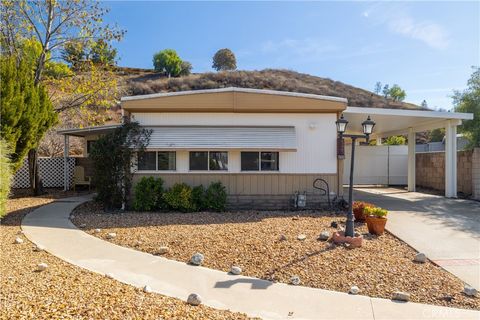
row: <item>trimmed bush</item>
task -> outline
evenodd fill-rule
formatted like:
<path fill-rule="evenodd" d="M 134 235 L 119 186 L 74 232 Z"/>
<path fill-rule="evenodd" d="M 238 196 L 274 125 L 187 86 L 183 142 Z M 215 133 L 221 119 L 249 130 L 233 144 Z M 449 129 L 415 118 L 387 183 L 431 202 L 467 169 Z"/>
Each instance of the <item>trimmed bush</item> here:
<path fill-rule="evenodd" d="M 192 192 L 192 188 L 184 183 L 178 183 L 174 185 L 163 194 L 163 199 L 167 208 L 172 210 L 176 210 L 184 212 L 191 212 L 196 210 L 195 205 L 193 201 Z"/>
<path fill-rule="evenodd" d="M 4 140 L 0 140 L 0 218 L 4 216 L 6 212 L 5 206 L 10 192 L 10 188 L 12 177 L 12 167 L 11 162 L 9 156 L 9 149 L 6 142 Z"/>
<path fill-rule="evenodd" d="M 163 188 L 163 181 L 160 177 L 156 179 L 152 177 L 144 177 L 135 185 L 134 189 L 135 197 L 133 205 L 134 209 L 138 211 L 153 211 L 162 207 L 163 199 L 162 200 Z"/>
<path fill-rule="evenodd" d="M 200 186 L 193 187 L 192 190 L 192 198 L 195 209 L 195 211 L 201 211 L 207 209 L 206 197 L 205 192 L 206 194 L 206 191 L 203 185 L 198 185 Z"/>
<path fill-rule="evenodd" d="M 206 208 L 217 212 L 225 210 L 226 206 L 227 195 L 225 186 L 220 182 L 214 182 L 209 185 L 205 192 L 205 200 Z"/>

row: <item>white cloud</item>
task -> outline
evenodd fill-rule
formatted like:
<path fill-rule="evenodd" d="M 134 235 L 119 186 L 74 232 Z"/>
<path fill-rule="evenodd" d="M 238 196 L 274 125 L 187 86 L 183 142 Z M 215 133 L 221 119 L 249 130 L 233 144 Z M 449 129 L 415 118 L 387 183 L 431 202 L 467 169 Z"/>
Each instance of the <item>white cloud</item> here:
<path fill-rule="evenodd" d="M 373 6 L 362 12 L 362 16 L 373 21 L 376 24 L 380 24 L 387 25 L 389 30 L 397 34 L 421 41 L 433 48 L 440 49 L 444 49 L 448 47 L 450 42 L 448 32 L 439 24 L 429 20 L 416 21 L 404 6 L 386 4 L 382 3 Z"/>

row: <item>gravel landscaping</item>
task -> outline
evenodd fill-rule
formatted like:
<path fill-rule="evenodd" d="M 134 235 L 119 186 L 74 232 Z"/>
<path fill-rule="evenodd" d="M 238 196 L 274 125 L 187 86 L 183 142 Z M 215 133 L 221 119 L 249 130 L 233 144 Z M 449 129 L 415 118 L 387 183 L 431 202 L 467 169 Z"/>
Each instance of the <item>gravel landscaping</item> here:
<path fill-rule="evenodd" d="M 414 262 L 417 252 L 401 241 L 388 233 L 378 237 L 368 235 L 366 225 L 356 224 L 356 230 L 365 236 L 363 247 L 352 249 L 342 245 L 336 246 L 318 239 L 321 231 L 336 231 L 330 224 L 335 221 L 340 227 L 344 224 L 345 216 L 335 216 L 327 213 L 309 212 L 294 213 L 290 212 L 252 212 L 200 213 L 104 213 L 97 204 L 90 202 L 78 207 L 73 213 L 73 222 L 91 234 L 113 243 L 188 263 L 196 252 L 204 255 L 202 266 L 230 272 L 233 265 L 241 268 L 242 274 L 285 283 L 292 283 L 292 278 L 298 277 L 301 285 L 343 292 L 349 292 L 354 286 L 358 287 L 359 294 L 390 299 L 397 292 L 410 293 L 410 301 L 445 306 L 480 310 L 480 298 L 467 296 L 463 292 L 463 282 L 454 276 L 429 261 L 425 263 Z M 106 238 L 109 233 L 116 233 L 115 237 Z"/>
<path fill-rule="evenodd" d="M 180 300 L 153 293 L 147 293 L 141 288 L 132 287 L 98 274 L 87 271 L 69 264 L 41 250 L 35 250 L 34 245 L 19 233 L 21 219 L 29 212 L 39 206 L 52 202 L 54 198 L 71 195 L 60 192 L 40 197 L 24 197 L 12 199 L 7 202 L 7 216 L 1 220 L 0 231 L 1 250 L 0 257 L 0 319 L 190 319 L 246 319 L 246 315 L 218 310 L 203 306 L 192 306 Z M 48 266 L 43 272 L 36 271 L 42 262 Z M 14 244 L 16 238 L 22 239 L 24 243 Z"/>

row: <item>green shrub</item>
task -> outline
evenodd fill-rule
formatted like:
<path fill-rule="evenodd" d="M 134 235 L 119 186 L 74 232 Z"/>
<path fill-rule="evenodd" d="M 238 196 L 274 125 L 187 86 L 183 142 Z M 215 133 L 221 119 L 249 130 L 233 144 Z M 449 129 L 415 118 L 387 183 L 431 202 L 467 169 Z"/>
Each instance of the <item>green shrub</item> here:
<path fill-rule="evenodd" d="M 163 181 L 160 177 L 156 179 L 152 177 L 144 177 L 135 185 L 134 189 L 135 197 L 133 205 L 134 209 L 138 211 L 153 211 L 162 207 Z"/>
<path fill-rule="evenodd" d="M 4 216 L 6 212 L 5 206 L 9 195 L 12 176 L 12 169 L 11 162 L 9 156 L 9 149 L 6 142 L 4 140 L 0 140 L 0 218 Z"/>
<path fill-rule="evenodd" d="M 174 185 L 163 194 L 163 199 L 167 208 L 172 210 L 176 210 L 184 212 L 191 212 L 196 210 L 195 205 L 193 201 L 192 192 L 192 188 L 184 183 L 178 183 Z"/>
<path fill-rule="evenodd" d="M 203 185 L 198 185 L 200 186 L 193 187 L 192 190 L 192 198 L 195 209 L 195 211 L 201 211 L 207 209 L 207 206 L 205 194 L 206 191 Z"/>
<path fill-rule="evenodd" d="M 220 211 L 224 211 L 226 207 L 227 194 L 225 188 L 221 182 L 215 182 L 210 184 L 205 193 L 205 204 L 207 209 L 213 210 L 218 212 Z"/>
<path fill-rule="evenodd" d="M 372 216 L 379 218 L 386 218 L 388 211 L 379 207 L 366 207 L 365 206 L 364 211 L 367 215 Z"/>

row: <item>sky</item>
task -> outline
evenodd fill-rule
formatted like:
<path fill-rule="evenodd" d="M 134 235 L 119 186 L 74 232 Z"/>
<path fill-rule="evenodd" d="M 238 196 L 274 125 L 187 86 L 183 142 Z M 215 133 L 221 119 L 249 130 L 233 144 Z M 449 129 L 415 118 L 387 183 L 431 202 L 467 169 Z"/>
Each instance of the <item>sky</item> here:
<path fill-rule="evenodd" d="M 267 68 L 282 68 L 328 78 L 372 91 L 377 81 L 388 85 L 398 84 L 407 92 L 406 101 L 419 104 L 425 99 L 430 108 L 452 109 L 452 90 L 465 90 L 473 66 L 480 66 L 480 1 L 462 2 L 339 2 L 220 2 L 106 1 L 105 6 L 111 9 L 106 18 L 106 23 L 115 23 L 127 32 L 123 40 L 114 44 L 118 51 L 121 66 L 145 68 L 153 68 L 152 59 L 154 53 L 167 48 L 175 49 L 182 59 L 192 63 L 194 72 L 212 72 L 212 57 L 218 49 L 229 48 L 236 54 L 238 70 L 259 70 Z"/>

